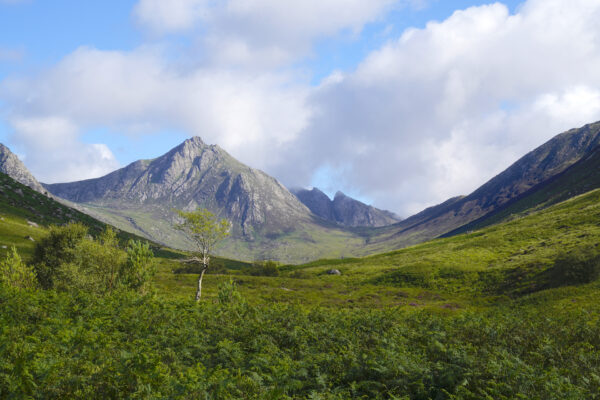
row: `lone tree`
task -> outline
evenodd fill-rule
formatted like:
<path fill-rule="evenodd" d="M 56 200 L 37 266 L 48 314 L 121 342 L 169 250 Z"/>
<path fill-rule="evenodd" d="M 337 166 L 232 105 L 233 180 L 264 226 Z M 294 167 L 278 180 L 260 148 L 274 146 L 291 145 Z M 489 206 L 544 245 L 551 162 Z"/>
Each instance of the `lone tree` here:
<path fill-rule="evenodd" d="M 197 210 L 189 212 L 179 210 L 175 210 L 183 222 L 174 226 L 184 232 L 195 242 L 197 250 L 196 255 L 189 259 L 182 261 L 188 263 L 198 263 L 202 266 L 198 280 L 196 296 L 196 301 L 199 301 L 201 297 L 202 281 L 204 273 L 209 268 L 210 255 L 216 243 L 228 236 L 231 225 L 229 221 L 225 219 L 218 220 L 214 214 L 205 209 L 198 208 Z"/>

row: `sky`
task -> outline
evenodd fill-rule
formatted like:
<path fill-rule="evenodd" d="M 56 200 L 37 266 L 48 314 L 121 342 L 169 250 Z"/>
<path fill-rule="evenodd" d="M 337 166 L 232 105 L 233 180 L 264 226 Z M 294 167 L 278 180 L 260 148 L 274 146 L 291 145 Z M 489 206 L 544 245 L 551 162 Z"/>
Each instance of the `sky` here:
<path fill-rule="evenodd" d="M 470 0 L 110 0 L 92 2 L 76 0 L 0 0 L 0 141 L 10 147 L 40 181 L 48 183 L 72 181 L 101 176 L 136 160 L 158 157 L 190 136 L 200 136 L 206 143 L 217 144 L 244 163 L 269 173 L 288 187 L 318 187 L 331 195 L 339 190 L 371 204 L 407 216 L 457 195 L 468 194 L 526 153 L 563 131 L 600 119 L 600 0 L 538 0 L 493 2 Z"/>

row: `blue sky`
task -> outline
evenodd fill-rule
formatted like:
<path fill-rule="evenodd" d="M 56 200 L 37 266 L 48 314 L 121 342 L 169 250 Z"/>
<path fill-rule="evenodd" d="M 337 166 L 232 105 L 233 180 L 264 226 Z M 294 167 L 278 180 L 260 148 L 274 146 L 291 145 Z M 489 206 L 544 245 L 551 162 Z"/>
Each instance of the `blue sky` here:
<path fill-rule="evenodd" d="M 177 42 L 184 40 L 178 35 L 158 39 L 140 30 L 131 15 L 136 0 L 81 1 L 77 0 L 29 0 L 13 3 L 0 3 L 0 49 L 10 50 L 19 53 L 19 59 L 0 63 L 0 80 L 7 77 L 29 73 L 50 67 L 80 46 L 88 46 L 105 50 L 131 50 L 144 44 L 163 40 Z M 428 21 L 446 19 L 456 10 L 490 2 L 469 0 L 453 1 L 437 0 L 418 7 L 406 7 L 389 13 L 378 21 L 366 24 L 359 35 L 348 32 L 342 32 L 330 38 L 324 38 L 314 43 L 313 53 L 298 62 L 297 67 L 307 71 L 311 84 L 316 85 L 334 70 L 351 71 L 372 51 L 380 46 L 391 37 L 398 36 L 408 27 L 423 28 Z M 181 131 L 168 131 L 153 133 L 150 139 L 138 137 L 123 136 L 107 127 L 98 127 L 83 133 L 82 140 L 88 143 L 105 143 L 111 148 L 120 164 L 124 165 L 141 158 L 150 158 L 160 155 L 190 135 Z M 11 144 L 11 128 L 4 122 L 0 127 L 0 141 Z M 323 184 L 323 170 L 316 174 L 315 185 Z M 503 1 L 513 11 L 521 1 Z"/>
<path fill-rule="evenodd" d="M 76 1 L 72 0 L 0 0 L 0 141 L 12 148 L 41 181 L 63 181 L 97 176 L 141 158 L 157 157 L 192 135 L 201 135 L 207 142 L 219 144 L 242 161 L 270 173 L 289 186 L 318 186 L 331 195 L 338 190 L 405 215 L 454 195 L 468 193 L 524 153 L 563 130 L 600 116 L 596 67 L 597 29 L 593 20 L 600 7 L 597 0 L 460 1 L 432 0 L 308 0 L 285 3 L 272 0 L 169 0 Z M 556 54 L 582 61 L 577 68 L 563 60 L 555 62 Z"/>

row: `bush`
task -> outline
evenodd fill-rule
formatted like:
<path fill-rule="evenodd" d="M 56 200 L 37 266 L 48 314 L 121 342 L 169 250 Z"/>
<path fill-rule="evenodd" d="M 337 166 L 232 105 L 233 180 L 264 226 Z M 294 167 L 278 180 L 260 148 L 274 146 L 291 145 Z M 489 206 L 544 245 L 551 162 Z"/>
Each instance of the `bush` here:
<path fill-rule="evenodd" d="M 277 262 L 268 260 L 270 261 L 264 261 L 254 262 L 251 269 L 250 274 L 254 276 L 269 276 L 274 277 L 279 276 L 279 265 Z"/>
<path fill-rule="evenodd" d="M 231 305 L 240 304 L 244 303 L 243 298 L 241 294 L 237 289 L 235 281 L 231 277 L 230 280 L 219 285 L 218 290 L 218 295 L 219 303 L 225 305 Z"/>
<path fill-rule="evenodd" d="M 13 246 L 7 255 L 5 260 L 0 261 L 0 283 L 9 286 L 27 289 L 33 289 L 36 285 L 36 277 L 34 271 L 22 261 L 15 247 Z"/>
<path fill-rule="evenodd" d="M 74 263 L 76 255 L 76 250 L 79 245 L 86 237 L 88 233 L 87 227 L 80 223 L 74 223 L 64 226 L 51 226 L 48 235 L 37 242 L 34 250 L 33 263 L 35 272 L 38 280 L 42 288 L 47 289 L 53 288 L 56 285 L 54 281 L 59 272 L 60 267 L 65 264 Z"/>
<path fill-rule="evenodd" d="M 139 241 L 130 240 L 128 244 L 126 261 L 122 266 L 120 272 L 120 281 L 128 288 L 145 291 L 147 285 L 156 272 L 153 253 L 148 243 L 143 243 Z"/>
<path fill-rule="evenodd" d="M 581 247 L 559 255 L 556 259 L 551 272 L 552 278 L 552 283 L 556 286 L 560 286 L 574 284 L 582 284 L 589 283 L 597 279 L 600 275 L 600 255 L 594 247 Z"/>
<path fill-rule="evenodd" d="M 121 281 L 121 273 L 126 259 L 125 254 L 119 247 L 116 233 L 109 227 L 95 240 L 88 235 L 87 226 L 77 223 L 59 227 L 51 227 L 49 235 L 39 241 L 34 252 L 34 267 L 40 284 L 44 289 L 74 290 L 81 290 L 98 294 L 114 291 Z"/>

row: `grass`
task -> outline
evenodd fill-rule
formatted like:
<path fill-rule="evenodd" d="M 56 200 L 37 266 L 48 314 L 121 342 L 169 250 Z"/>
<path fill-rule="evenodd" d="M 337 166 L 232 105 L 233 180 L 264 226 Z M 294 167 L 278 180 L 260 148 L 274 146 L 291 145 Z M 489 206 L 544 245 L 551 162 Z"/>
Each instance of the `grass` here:
<path fill-rule="evenodd" d="M 279 302 L 319 306 L 378 307 L 401 306 L 411 308 L 434 308 L 440 310 L 460 310 L 492 304 L 498 301 L 510 301 L 528 294 L 548 289 L 552 286 L 549 274 L 555 260 L 560 254 L 584 246 L 596 246 L 600 241 L 600 190 L 596 190 L 538 212 L 471 233 L 432 241 L 392 252 L 361 258 L 319 260 L 307 264 L 282 266 L 278 277 L 253 277 L 248 268 L 230 270 L 227 274 L 209 275 L 205 280 L 205 294 L 207 302 L 216 299 L 218 286 L 232 277 L 239 285 L 241 291 L 253 304 Z M 157 281 L 159 291 L 174 296 L 191 297 L 194 293 L 196 274 L 172 274 L 173 264 L 162 264 Z M 327 275 L 327 271 L 333 268 L 340 270 L 341 276 Z"/>
<path fill-rule="evenodd" d="M 217 258 L 205 278 L 201 305 L 193 303 L 197 274 L 175 273 L 185 253 L 164 247 L 155 249 L 158 265 L 154 294 L 143 296 L 128 292 L 102 297 L 85 293 L 21 292 L 0 286 L 0 397 L 49 398 L 305 398 L 503 399 L 520 398 L 568 399 L 600 399 L 600 280 L 585 284 L 552 281 L 554 262 L 562 255 L 596 247 L 600 241 L 600 190 L 594 190 L 563 202 L 475 232 L 439 239 L 396 251 L 360 258 L 331 258 L 298 265 L 280 265 L 277 276 L 255 276 L 252 263 Z M 0 224 L 0 244 L 15 244 L 24 255 L 30 254 L 35 243 L 24 238 L 44 236 L 46 224 L 66 222 L 39 210 L 54 210 L 58 205 L 9 182 L 12 190 L 21 189 L 24 196 L 4 190 L 0 197 L 3 220 Z M 223 296 L 230 280 L 234 281 L 241 297 Z M 341 271 L 341 275 L 326 274 L 332 267 Z M 65 210 L 61 214 L 80 216 L 75 211 Z M 37 217 L 38 228 L 26 222 Z"/>

